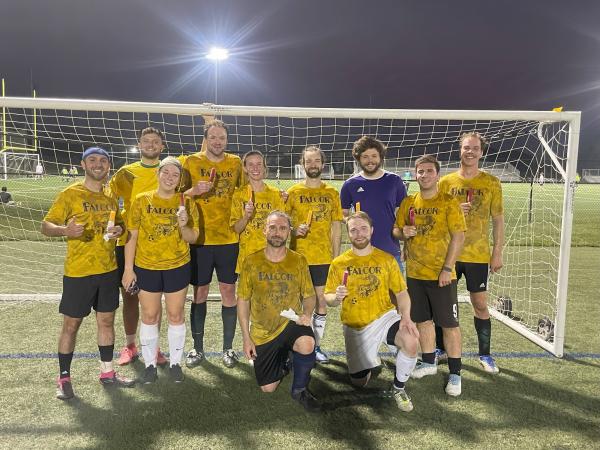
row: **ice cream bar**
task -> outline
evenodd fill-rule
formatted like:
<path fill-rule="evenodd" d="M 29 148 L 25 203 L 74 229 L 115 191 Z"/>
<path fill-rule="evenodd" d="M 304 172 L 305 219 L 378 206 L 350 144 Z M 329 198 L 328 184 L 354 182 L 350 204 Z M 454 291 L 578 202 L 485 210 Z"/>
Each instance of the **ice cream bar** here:
<path fill-rule="evenodd" d="M 415 226 L 415 208 L 411 206 L 409 209 L 408 213 L 409 215 L 409 225 L 411 226 Z"/>
<path fill-rule="evenodd" d="M 466 197 L 466 201 L 470 203 L 473 199 L 474 191 L 473 189 L 468 189 L 467 192 Z"/>
<path fill-rule="evenodd" d="M 249 202 L 252 201 L 253 197 L 253 193 L 252 186 L 249 184 L 247 188 L 248 196 L 248 200 Z"/>
<path fill-rule="evenodd" d="M 355 205 L 355 212 L 359 212 L 361 211 L 361 207 L 360 202 L 356 202 Z"/>
<path fill-rule="evenodd" d="M 180 195 L 180 199 L 178 211 L 182 211 L 185 210 L 185 200 L 184 193 L 181 193 Z"/>
<path fill-rule="evenodd" d="M 107 225 L 107 231 L 108 229 L 109 228 L 114 227 L 115 223 L 116 216 L 116 212 L 115 210 L 111 210 L 109 214 L 109 217 Z M 105 241 L 108 241 L 111 237 L 109 232 L 106 232 L 103 237 Z"/>
<path fill-rule="evenodd" d="M 343 278 L 342 283 L 343 286 L 347 286 L 347 284 L 349 273 L 346 269 L 343 274 Z"/>
<path fill-rule="evenodd" d="M 216 168 L 213 167 L 212 169 L 211 167 L 209 180 L 211 182 L 214 182 L 216 175 Z"/>
<path fill-rule="evenodd" d="M 306 224 L 310 226 L 310 225 L 312 221 L 312 217 L 313 213 L 312 210 L 309 210 L 307 216 L 306 220 Z"/>

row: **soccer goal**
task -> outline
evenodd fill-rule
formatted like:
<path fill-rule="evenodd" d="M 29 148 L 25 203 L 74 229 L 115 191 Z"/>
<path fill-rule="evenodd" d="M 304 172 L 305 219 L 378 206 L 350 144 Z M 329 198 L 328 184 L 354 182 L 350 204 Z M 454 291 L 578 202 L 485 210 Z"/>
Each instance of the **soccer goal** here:
<path fill-rule="evenodd" d="M 148 125 L 164 130 L 168 155 L 190 154 L 201 147 L 203 115 L 215 115 L 230 124 L 228 150 L 239 155 L 256 148 L 266 155 L 273 184 L 282 188 L 290 187 L 302 175 L 297 165 L 303 148 L 309 145 L 318 145 L 325 151 L 332 185 L 337 187 L 356 170 L 350 150 L 353 142 L 363 135 L 375 136 L 389 146 L 384 168 L 395 172 L 405 179 L 412 193 L 416 185 L 410 181 L 415 159 L 426 153 L 435 154 L 441 162 L 443 174 L 457 169 L 459 159 L 459 137 L 463 132 L 476 130 L 491 142 L 483 160 L 483 168 L 502 179 L 505 205 L 506 241 L 504 252 L 504 269 L 490 278 L 490 304 L 494 317 L 557 356 L 563 353 L 573 206 L 580 121 L 580 112 L 385 110 L 246 107 L 211 105 L 169 104 L 16 98 L 0 98 L 0 104 L 6 112 L 6 128 L 27 136 L 32 130 L 32 118 L 36 116 L 38 153 L 47 175 L 35 183 L 22 182 L 11 186 L 12 194 L 22 199 L 22 207 L 9 211 L 0 209 L 0 271 L 11 276 L 0 288 L 0 299 L 47 298 L 59 296 L 64 249 L 62 240 L 44 238 L 39 232 L 40 222 L 56 194 L 70 182 L 60 175 L 63 168 L 79 165 L 81 152 L 89 145 L 101 145 L 111 153 L 113 170 L 140 157 L 128 150 L 137 144 L 137 132 Z M 542 172 L 547 181 L 542 185 L 535 181 Z"/>

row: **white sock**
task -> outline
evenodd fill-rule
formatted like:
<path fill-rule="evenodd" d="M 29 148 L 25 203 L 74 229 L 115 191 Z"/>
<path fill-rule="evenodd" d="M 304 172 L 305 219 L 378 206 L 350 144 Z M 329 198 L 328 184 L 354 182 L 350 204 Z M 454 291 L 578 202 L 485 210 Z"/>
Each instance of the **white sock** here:
<path fill-rule="evenodd" d="M 100 361 L 100 366 L 102 374 L 103 373 L 111 372 L 114 370 L 113 367 L 113 362 L 111 361 L 103 362 L 105 361 Z"/>
<path fill-rule="evenodd" d="M 322 341 L 324 334 L 326 322 L 326 315 L 320 315 L 316 313 L 313 313 L 312 320 L 312 325 L 314 333 L 315 339 L 315 346 L 320 346 L 320 342 Z"/>
<path fill-rule="evenodd" d="M 136 341 L 136 334 L 131 334 L 133 335 L 126 335 L 126 344 L 127 346 L 134 345 Z"/>
<path fill-rule="evenodd" d="M 170 358 L 170 365 L 172 366 L 181 363 L 182 358 L 184 349 L 186 333 L 186 328 L 185 323 L 177 325 L 169 324 L 168 327 L 168 339 Z"/>
<path fill-rule="evenodd" d="M 417 358 L 413 357 L 406 356 L 400 349 L 396 356 L 396 378 L 401 382 L 406 382 L 408 379 L 416 364 Z"/>
<path fill-rule="evenodd" d="M 149 325 L 142 322 L 140 326 L 140 339 L 142 354 L 146 367 L 152 365 L 156 367 L 156 362 L 159 337 L 159 330 L 157 324 Z"/>

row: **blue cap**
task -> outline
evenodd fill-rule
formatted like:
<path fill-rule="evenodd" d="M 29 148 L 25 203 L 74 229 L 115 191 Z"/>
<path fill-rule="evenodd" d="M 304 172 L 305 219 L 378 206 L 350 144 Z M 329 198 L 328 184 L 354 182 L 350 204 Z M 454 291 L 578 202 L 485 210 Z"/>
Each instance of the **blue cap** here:
<path fill-rule="evenodd" d="M 85 150 L 82 155 L 82 160 L 84 160 L 89 156 L 95 154 L 104 156 L 110 159 L 109 155 L 106 150 L 100 147 L 90 147 Z"/>

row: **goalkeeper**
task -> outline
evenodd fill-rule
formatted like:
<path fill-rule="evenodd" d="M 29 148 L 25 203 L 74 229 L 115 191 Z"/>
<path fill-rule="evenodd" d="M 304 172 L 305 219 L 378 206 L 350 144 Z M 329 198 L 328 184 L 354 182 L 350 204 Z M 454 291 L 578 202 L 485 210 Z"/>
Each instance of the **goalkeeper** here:
<path fill-rule="evenodd" d="M 447 193 L 458 199 L 465 216 L 467 227 L 465 235 L 465 243 L 456 263 L 456 272 L 459 280 L 464 274 L 474 313 L 474 323 L 479 345 L 479 362 L 485 371 L 494 374 L 499 372 L 499 368 L 490 354 L 491 340 L 491 322 L 487 302 L 488 274 L 497 272 L 503 267 L 502 254 L 504 242 L 504 224 L 502 190 L 499 179 L 479 169 L 479 164 L 487 144 L 485 138 L 475 131 L 462 134 L 460 141 L 460 167 L 458 171 L 442 177 L 439 183 L 439 191 Z M 440 329 L 436 326 L 437 356 L 443 358 L 445 354 Z M 490 216 L 492 220 L 493 247 L 491 253 L 488 239 Z"/>

